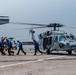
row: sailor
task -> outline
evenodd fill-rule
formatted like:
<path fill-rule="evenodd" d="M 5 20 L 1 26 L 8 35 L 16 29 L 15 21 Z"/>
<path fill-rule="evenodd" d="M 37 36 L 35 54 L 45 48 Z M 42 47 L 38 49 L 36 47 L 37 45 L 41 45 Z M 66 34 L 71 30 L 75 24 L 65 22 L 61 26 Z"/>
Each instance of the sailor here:
<path fill-rule="evenodd" d="M 4 47 L 3 42 L 0 42 L 0 51 L 2 55 L 6 55 L 4 51 L 3 50 Z"/>
<path fill-rule="evenodd" d="M 33 55 L 37 55 L 37 51 L 38 51 L 42 54 L 43 54 L 42 50 L 41 52 L 39 48 L 39 43 L 35 40 L 33 40 L 35 49 L 35 54 Z"/>
<path fill-rule="evenodd" d="M 18 56 L 20 51 L 21 50 L 24 54 L 25 56 L 26 54 L 26 53 L 23 49 L 22 41 L 21 43 L 18 39 L 17 43 L 18 41 L 18 45 L 19 49 L 17 53 Z"/>
<path fill-rule="evenodd" d="M 14 55 L 14 53 L 15 52 L 11 51 L 12 47 L 12 42 L 11 41 L 7 39 L 8 51 L 9 55 Z"/>
<path fill-rule="evenodd" d="M 2 38 L 1 36 L 1 42 L 5 41 L 4 40 L 3 36 Z"/>

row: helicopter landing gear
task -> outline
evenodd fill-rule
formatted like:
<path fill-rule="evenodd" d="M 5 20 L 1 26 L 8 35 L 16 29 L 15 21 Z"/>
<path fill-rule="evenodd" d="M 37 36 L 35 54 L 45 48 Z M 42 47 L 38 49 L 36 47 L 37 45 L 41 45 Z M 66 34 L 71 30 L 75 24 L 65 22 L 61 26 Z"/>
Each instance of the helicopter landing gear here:
<path fill-rule="evenodd" d="M 50 49 L 47 49 L 46 52 L 47 55 L 51 54 L 50 53 Z"/>
<path fill-rule="evenodd" d="M 72 54 L 72 51 L 68 51 L 67 50 L 68 54 Z"/>

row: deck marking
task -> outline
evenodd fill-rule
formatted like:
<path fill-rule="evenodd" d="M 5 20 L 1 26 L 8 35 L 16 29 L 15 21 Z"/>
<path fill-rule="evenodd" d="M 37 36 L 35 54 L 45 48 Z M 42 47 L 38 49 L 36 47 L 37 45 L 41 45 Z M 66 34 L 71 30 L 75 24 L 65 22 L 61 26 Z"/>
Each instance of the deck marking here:
<path fill-rule="evenodd" d="M 18 63 L 14 64 L 4 65 L 0 66 L 0 68 L 3 68 L 16 66 L 26 64 L 38 62 L 46 60 L 59 58 L 66 57 L 64 56 L 55 56 L 57 57 L 53 57 L 41 59 L 31 61 Z"/>

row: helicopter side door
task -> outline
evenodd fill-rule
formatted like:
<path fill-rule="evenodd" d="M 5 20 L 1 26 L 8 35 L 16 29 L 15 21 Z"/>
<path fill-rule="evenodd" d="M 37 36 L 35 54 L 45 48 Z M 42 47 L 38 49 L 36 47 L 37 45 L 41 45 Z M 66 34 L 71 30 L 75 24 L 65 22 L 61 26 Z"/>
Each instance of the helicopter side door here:
<path fill-rule="evenodd" d="M 52 37 L 47 37 L 43 38 L 43 49 L 48 49 L 46 48 L 52 44 Z"/>
<path fill-rule="evenodd" d="M 57 50 L 59 50 L 60 46 L 59 48 L 58 37 L 59 36 L 54 36 L 53 41 L 53 43 L 50 49 L 50 51 Z"/>

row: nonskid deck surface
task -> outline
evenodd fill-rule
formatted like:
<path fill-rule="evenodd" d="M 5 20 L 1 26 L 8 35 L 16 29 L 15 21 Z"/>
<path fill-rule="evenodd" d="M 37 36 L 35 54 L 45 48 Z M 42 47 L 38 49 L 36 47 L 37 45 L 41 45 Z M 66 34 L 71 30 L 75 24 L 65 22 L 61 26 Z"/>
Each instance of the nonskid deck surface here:
<path fill-rule="evenodd" d="M 51 53 L 53 54 L 48 55 L 44 54 L 42 55 L 39 53 L 38 52 L 36 56 L 34 56 L 34 50 L 25 50 L 27 53 L 25 56 L 21 51 L 20 55 L 16 55 L 17 50 L 15 50 L 15 55 L 13 56 L 7 56 L 9 55 L 4 56 L 0 55 L 0 75 L 65 75 L 63 74 L 68 75 L 76 75 L 76 66 L 75 68 L 76 64 L 76 54 L 74 53 L 71 55 L 69 55 L 65 52 L 58 52 L 60 53 L 56 52 Z"/>

